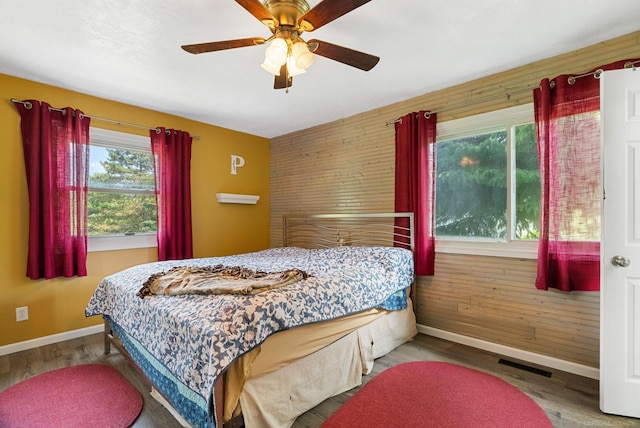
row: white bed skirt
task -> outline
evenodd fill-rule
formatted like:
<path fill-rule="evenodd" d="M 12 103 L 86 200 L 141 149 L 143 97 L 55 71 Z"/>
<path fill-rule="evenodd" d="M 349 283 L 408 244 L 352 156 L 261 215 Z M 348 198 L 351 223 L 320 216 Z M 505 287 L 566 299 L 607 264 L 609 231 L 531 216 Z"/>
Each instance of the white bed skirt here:
<path fill-rule="evenodd" d="M 409 303 L 408 309 L 400 311 L 392 311 L 340 339 L 328 346 L 279 370 L 246 381 L 240 397 L 240 402 L 246 428 L 288 428 L 293 424 L 296 418 L 328 398 L 340 394 L 361 384 L 363 374 L 369 374 L 373 367 L 375 359 L 387 354 L 398 346 L 412 339 L 417 333 L 415 316 Z"/>

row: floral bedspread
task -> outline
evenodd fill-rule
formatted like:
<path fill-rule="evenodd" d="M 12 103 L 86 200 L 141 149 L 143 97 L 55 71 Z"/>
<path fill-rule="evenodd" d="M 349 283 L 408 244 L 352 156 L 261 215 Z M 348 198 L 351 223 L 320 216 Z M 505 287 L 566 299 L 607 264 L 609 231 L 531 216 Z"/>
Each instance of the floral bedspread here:
<path fill-rule="evenodd" d="M 233 256 L 150 263 L 133 267 L 104 278 L 97 287 L 85 310 L 86 317 L 101 314 L 129 336 L 129 341 L 139 348 L 136 353 L 149 360 L 156 373 L 166 372 L 162 379 L 176 379 L 180 396 L 172 403 L 179 411 L 186 408 L 183 401 L 197 402 L 207 418 L 183 415 L 196 426 L 213 426 L 212 392 L 216 380 L 235 359 L 257 346 L 273 333 L 293 327 L 336 318 L 376 307 L 387 307 L 386 301 L 408 287 L 413 280 L 413 254 L 406 249 L 387 247 L 339 247 L 328 249 L 307 249 L 286 247 Z M 239 266 L 265 271 L 278 271 L 286 269 L 302 269 L 310 275 L 307 279 L 256 295 L 206 295 L 152 296 L 142 300 L 135 295 L 150 275 L 179 266 L 209 266 L 219 264 Z"/>

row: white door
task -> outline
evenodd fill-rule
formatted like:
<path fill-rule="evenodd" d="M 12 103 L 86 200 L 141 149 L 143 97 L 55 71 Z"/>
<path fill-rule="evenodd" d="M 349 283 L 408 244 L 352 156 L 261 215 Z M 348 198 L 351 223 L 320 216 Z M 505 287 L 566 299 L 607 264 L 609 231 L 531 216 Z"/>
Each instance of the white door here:
<path fill-rule="evenodd" d="M 640 69 L 625 69 L 604 72 L 601 77 L 601 110 L 603 153 L 603 178 L 604 192 L 601 253 L 601 296 L 600 407 L 603 412 L 640 418 Z"/>

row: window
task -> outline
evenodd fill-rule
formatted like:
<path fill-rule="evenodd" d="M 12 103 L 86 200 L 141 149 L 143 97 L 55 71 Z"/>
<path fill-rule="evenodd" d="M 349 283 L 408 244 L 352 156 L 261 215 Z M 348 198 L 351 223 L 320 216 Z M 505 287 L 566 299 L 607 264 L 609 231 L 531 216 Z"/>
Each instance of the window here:
<path fill-rule="evenodd" d="M 539 213 L 540 185 L 532 104 L 450 121 L 439 123 L 436 147 L 436 236 L 439 251 L 491 255 L 507 255 L 513 257 L 535 257 L 539 230 Z"/>
<path fill-rule="evenodd" d="M 89 251 L 99 251 L 120 249 L 152 247 L 157 245 L 156 230 L 156 207 L 153 158 L 149 138 L 135 135 L 95 128 L 90 129 L 90 162 L 88 204 L 88 219 Z"/>

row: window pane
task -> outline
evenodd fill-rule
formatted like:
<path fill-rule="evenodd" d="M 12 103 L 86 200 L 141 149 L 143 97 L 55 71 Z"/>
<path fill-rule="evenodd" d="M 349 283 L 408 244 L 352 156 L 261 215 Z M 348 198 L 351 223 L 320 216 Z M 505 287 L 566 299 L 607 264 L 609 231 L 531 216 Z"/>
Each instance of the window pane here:
<path fill-rule="evenodd" d="M 538 165 L 538 158 L 535 129 L 535 124 L 515 126 L 516 168 L 515 174 L 516 204 L 515 239 L 539 239 L 540 190 L 540 179 Z"/>
<path fill-rule="evenodd" d="M 91 165 L 89 181 L 88 206 L 88 231 L 90 235 L 129 234 L 151 232 L 156 232 L 156 201 L 154 193 L 154 178 L 153 155 L 149 152 L 108 148 L 95 145 L 91 147 L 90 157 Z M 140 194 L 140 191 L 147 191 L 152 194 Z"/>
<path fill-rule="evenodd" d="M 88 235 L 128 234 L 133 233 L 156 232 L 156 204 L 155 195 L 126 194 L 122 193 L 107 193 L 90 191 L 88 195 Z"/>
<path fill-rule="evenodd" d="M 463 237 L 501 239 L 506 239 L 506 211 L 507 197 L 506 193 L 507 173 L 506 146 L 506 130 L 437 142 L 436 215 L 436 237 Z"/>
<path fill-rule="evenodd" d="M 92 146 L 90 155 L 91 157 L 91 165 L 89 181 L 89 187 L 94 188 L 148 190 L 154 191 L 154 184 L 153 155 L 149 153 L 117 149 L 113 149 L 96 146 Z"/>

